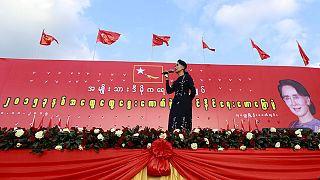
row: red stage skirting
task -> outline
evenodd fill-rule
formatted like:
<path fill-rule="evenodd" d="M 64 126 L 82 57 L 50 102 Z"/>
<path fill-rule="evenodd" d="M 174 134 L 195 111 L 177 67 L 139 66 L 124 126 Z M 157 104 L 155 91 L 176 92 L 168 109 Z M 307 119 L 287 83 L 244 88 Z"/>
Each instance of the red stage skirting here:
<path fill-rule="evenodd" d="M 173 154 L 171 157 L 170 162 L 181 175 L 187 179 L 291 179 L 316 179 L 320 178 L 320 150 L 313 151 L 304 149 L 295 151 L 291 149 L 274 149 L 261 150 L 247 149 L 245 152 L 238 149 L 230 149 L 222 151 L 203 149 L 192 150 L 190 149 L 173 149 Z M 30 150 L 20 150 L 0 151 L 0 179 L 53 179 L 57 178 L 70 179 L 130 179 L 146 167 L 149 161 L 152 156 L 147 149 L 104 149 L 97 153 L 93 150 L 85 151 L 78 150 L 61 152 L 56 150 L 50 151 L 46 151 L 40 156 L 29 154 Z"/>

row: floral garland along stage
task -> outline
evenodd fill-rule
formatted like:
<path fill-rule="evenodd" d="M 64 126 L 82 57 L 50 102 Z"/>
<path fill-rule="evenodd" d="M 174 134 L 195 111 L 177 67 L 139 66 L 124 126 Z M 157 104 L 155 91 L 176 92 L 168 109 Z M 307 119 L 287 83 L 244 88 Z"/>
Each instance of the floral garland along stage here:
<path fill-rule="evenodd" d="M 184 129 L 177 129 L 173 131 L 167 131 L 160 128 L 159 129 L 137 126 L 133 128 L 124 127 L 121 129 L 112 128 L 104 131 L 102 128 L 94 128 L 90 129 L 74 127 L 70 128 L 60 128 L 56 126 L 52 128 L 48 127 L 32 128 L 27 129 L 23 128 L 0 128 L 0 150 L 21 149 L 31 149 L 33 153 L 41 154 L 45 150 L 62 150 L 66 149 L 71 150 L 77 149 L 82 150 L 94 149 L 98 152 L 100 148 L 127 148 L 131 149 L 144 148 L 150 148 L 152 143 L 159 138 L 167 140 L 175 148 L 190 148 L 194 150 L 198 148 L 207 148 L 211 150 L 215 150 L 222 151 L 229 148 L 234 148 L 242 150 L 249 148 L 259 149 L 272 148 L 291 148 L 295 150 L 302 148 L 306 148 L 312 150 L 320 150 L 320 133 L 307 129 L 287 129 L 265 128 L 261 130 L 244 131 L 237 129 L 232 129 L 228 130 L 224 129 L 196 128 L 191 131 Z"/>

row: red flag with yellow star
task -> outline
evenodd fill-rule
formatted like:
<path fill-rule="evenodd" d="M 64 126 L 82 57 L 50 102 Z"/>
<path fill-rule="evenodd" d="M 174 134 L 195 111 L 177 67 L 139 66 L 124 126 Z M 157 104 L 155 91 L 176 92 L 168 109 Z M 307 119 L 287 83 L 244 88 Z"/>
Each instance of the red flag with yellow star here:
<path fill-rule="evenodd" d="M 50 35 L 46 34 L 45 34 L 44 30 L 43 30 L 40 41 L 40 45 L 44 45 L 47 46 L 51 45 L 52 41 L 56 41 L 57 44 L 59 44 L 57 40 L 57 39 Z"/>

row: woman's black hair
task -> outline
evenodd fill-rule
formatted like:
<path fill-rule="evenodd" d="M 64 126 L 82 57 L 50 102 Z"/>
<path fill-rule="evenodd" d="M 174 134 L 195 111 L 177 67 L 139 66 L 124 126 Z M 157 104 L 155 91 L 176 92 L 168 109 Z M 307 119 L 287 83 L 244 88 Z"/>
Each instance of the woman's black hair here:
<path fill-rule="evenodd" d="M 187 68 L 187 63 L 184 61 L 180 59 L 176 61 L 181 65 L 185 67 L 184 72 Z"/>
<path fill-rule="evenodd" d="M 283 100 L 282 87 L 288 85 L 288 86 L 292 86 L 297 92 L 298 94 L 302 96 L 306 96 L 310 98 L 310 102 L 309 109 L 312 115 L 314 115 L 316 112 L 315 106 L 311 100 L 310 95 L 304 86 L 298 82 L 294 80 L 288 79 L 283 79 L 285 80 L 280 80 L 278 86 L 278 90 L 281 97 Z"/>

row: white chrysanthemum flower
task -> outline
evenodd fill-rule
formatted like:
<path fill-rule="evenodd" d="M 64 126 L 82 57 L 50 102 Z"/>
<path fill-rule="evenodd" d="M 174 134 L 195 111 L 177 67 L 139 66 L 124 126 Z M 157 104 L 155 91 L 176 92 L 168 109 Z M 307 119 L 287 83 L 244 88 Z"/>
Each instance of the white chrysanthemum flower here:
<path fill-rule="evenodd" d="M 276 128 L 272 127 L 270 128 L 270 132 L 276 132 Z"/>
<path fill-rule="evenodd" d="M 38 139 L 42 139 L 44 136 L 44 132 L 42 131 L 38 131 L 35 135 L 36 138 Z"/>
<path fill-rule="evenodd" d="M 227 132 L 226 130 L 226 135 L 230 136 L 232 133 L 232 132 L 228 130 Z"/>
<path fill-rule="evenodd" d="M 148 143 L 147 146 L 148 149 L 150 149 L 152 145 L 151 143 Z"/>
<path fill-rule="evenodd" d="M 94 134 L 96 134 L 100 133 L 100 129 L 94 129 Z"/>
<path fill-rule="evenodd" d="M 137 133 L 133 134 L 134 137 L 138 137 L 139 135 L 139 133 Z"/>
<path fill-rule="evenodd" d="M 298 150 L 301 149 L 300 145 L 298 144 L 294 146 L 294 149 Z"/>
<path fill-rule="evenodd" d="M 63 131 L 63 132 L 67 132 L 70 133 L 70 130 L 68 128 L 64 128 Z"/>
<path fill-rule="evenodd" d="M 219 151 L 223 151 L 225 149 L 223 147 L 219 147 L 218 150 Z"/>
<path fill-rule="evenodd" d="M 22 146 L 22 144 L 21 143 L 17 143 L 16 146 L 18 148 Z"/>
<path fill-rule="evenodd" d="M 111 132 L 115 132 L 117 130 L 115 128 L 111 128 L 110 130 Z"/>
<path fill-rule="evenodd" d="M 178 132 L 179 134 L 180 130 L 181 129 L 176 129 L 172 132 Z"/>
<path fill-rule="evenodd" d="M 166 139 L 167 135 L 166 133 L 161 133 L 159 136 L 159 138 Z"/>
<path fill-rule="evenodd" d="M 275 148 L 280 148 L 280 142 L 278 142 L 275 144 Z"/>
<path fill-rule="evenodd" d="M 124 133 L 123 132 L 122 130 L 118 130 L 114 133 L 119 137 L 122 137 L 120 136 Z"/>
<path fill-rule="evenodd" d="M 193 132 L 198 133 L 201 131 L 199 130 L 201 129 L 197 128 L 193 130 Z"/>
<path fill-rule="evenodd" d="M 99 140 L 103 141 L 104 140 L 104 136 L 100 133 L 97 137 Z"/>
<path fill-rule="evenodd" d="M 24 130 L 22 129 L 18 129 L 17 131 L 16 129 L 15 135 L 16 137 L 20 137 L 24 134 Z"/>
<path fill-rule="evenodd" d="M 209 145 L 209 141 L 208 138 L 204 138 L 204 142 L 205 141 L 207 145 Z"/>
<path fill-rule="evenodd" d="M 246 150 L 246 146 L 242 145 L 241 147 L 240 145 L 240 150 Z"/>
<path fill-rule="evenodd" d="M 250 132 L 249 131 L 246 135 L 246 137 L 249 141 L 250 140 L 253 138 L 253 134 Z"/>
<path fill-rule="evenodd" d="M 62 150 L 64 148 L 60 145 L 58 145 L 54 148 L 57 150 Z"/>
<path fill-rule="evenodd" d="M 184 139 L 184 135 L 180 133 L 179 136 L 182 142 Z"/>
<path fill-rule="evenodd" d="M 198 148 L 197 143 L 192 143 L 191 146 L 192 149 L 195 150 Z"/>
<path fill-rule="evenodd" d="M 83 150 L 84 149 L 81 144 L 80 146 L 79 144 L 78 148 L 79 150 Z"/>

